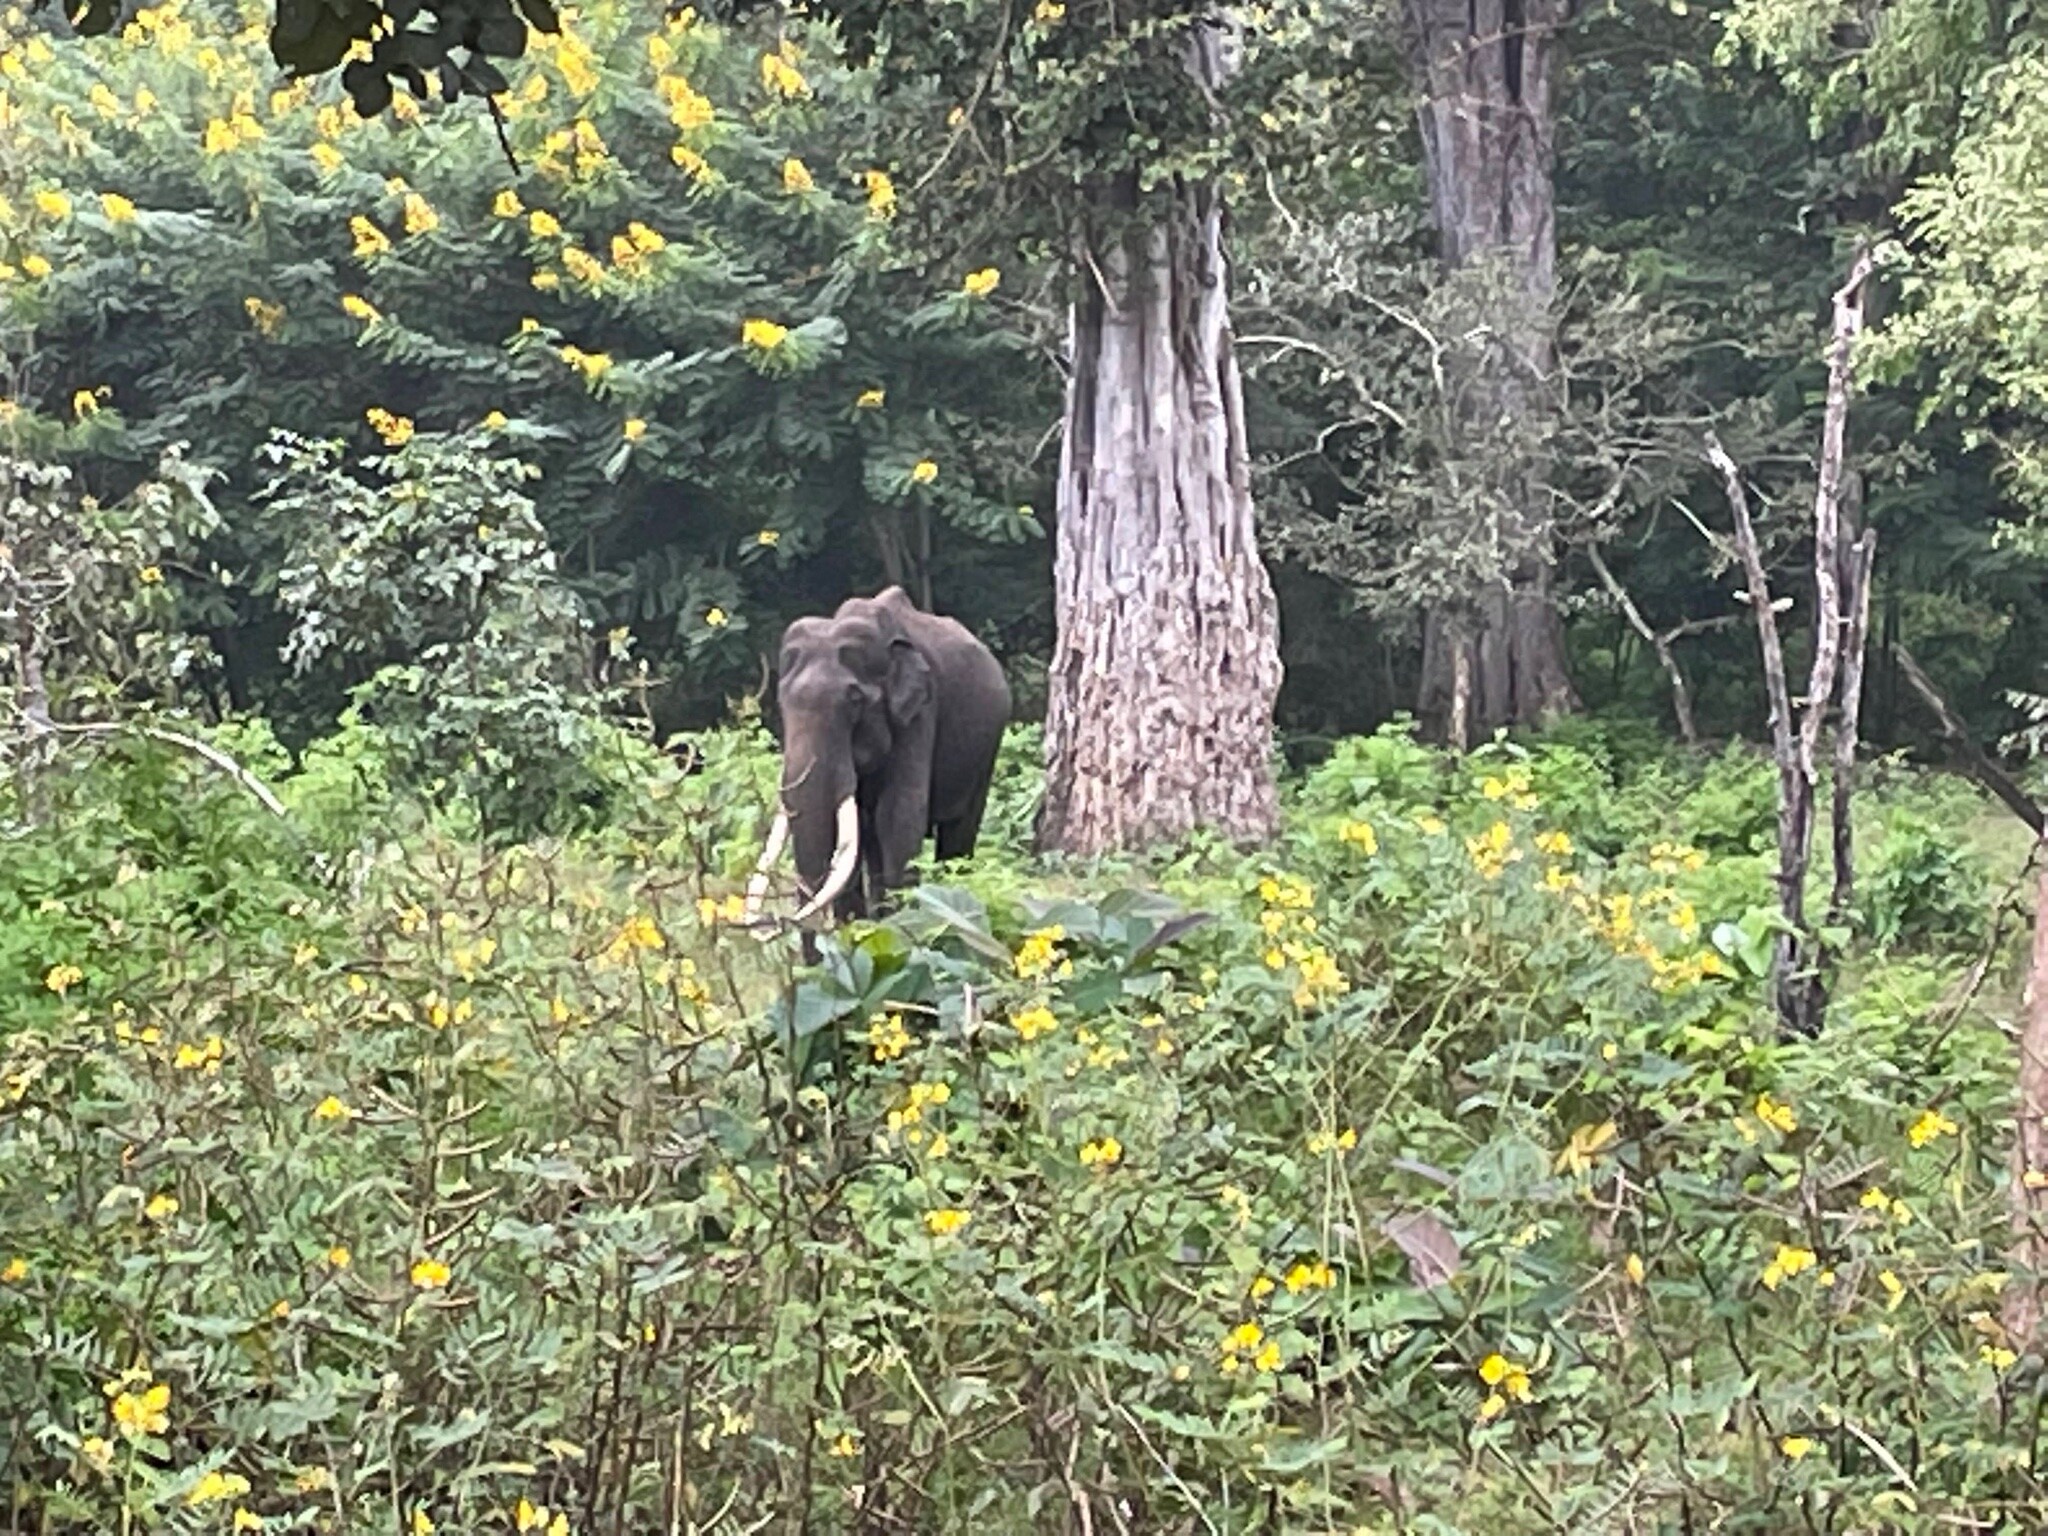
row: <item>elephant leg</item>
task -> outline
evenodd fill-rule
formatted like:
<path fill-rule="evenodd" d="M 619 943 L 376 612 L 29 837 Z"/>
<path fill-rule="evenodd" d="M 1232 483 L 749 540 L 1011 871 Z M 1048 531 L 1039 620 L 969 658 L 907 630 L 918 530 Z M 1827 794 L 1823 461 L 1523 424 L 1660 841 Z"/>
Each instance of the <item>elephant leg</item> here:
<path fill-rule="evenodd" d="M 938 824 L 936 828 L 936 854 L 941 861 L 969 857 L 974 852 L 985 811 L 990 782 L 985 776 L 971 801 L 959 815 Z"/>

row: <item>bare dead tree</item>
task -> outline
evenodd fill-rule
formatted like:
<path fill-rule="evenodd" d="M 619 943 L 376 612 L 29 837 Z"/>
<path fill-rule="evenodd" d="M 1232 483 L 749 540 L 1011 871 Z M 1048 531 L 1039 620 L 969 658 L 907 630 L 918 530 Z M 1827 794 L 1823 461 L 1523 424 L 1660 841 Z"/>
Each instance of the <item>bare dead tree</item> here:
<path fill-rule="evenodd" d="M 1627 590 L 1609 568 L 1596 546 L 1588 544 L 1584 552 L 1597 577 L 1613 599 L 1625 619 L 1641 638 L 1652 647 L 1670 682 L 1675 719 L 1683 742 L 1689 747 L 1698 746 L 1698 739 L 1688 682 L 1672 648 L 1676 633 L 1659 632 L 1649 624 Z"/>
<path fill-rule="evenodd" d="M 1786 678 L 1782 641 L 1740 469 L 1712 433 L 1707 437 L 1706 456 L 1721 475 L 1729 500 L 1751 608 L 1756 618 L 1771 716 L 1772 748 L 1779 782 L 1777 883 L 1783 926 L 1774 951 L 1772 993 L 1782 1029 L 1803 1035 L 1817 1032 L 1825 1015 L 1827 992 L 1824 948 L 1806 913 L 1805 889 L 1811 855 L 1820 744 L 1832 707 L 1835 711 L 1834 897 L 1830 913 L 1845 913 L 1854 891 L 1850 812 L 1863 665 L 1874 536 L 1865 533 L 1847 560 L 1842 545 L 1842 479 L 1854 341 L 1864 322 L 1864 288 L 1874 263 L 1863 249 L 1833 299 L 1833 320 L 1813 522 L 1814 652 L 1805 693 L 1796 712 Z"/>

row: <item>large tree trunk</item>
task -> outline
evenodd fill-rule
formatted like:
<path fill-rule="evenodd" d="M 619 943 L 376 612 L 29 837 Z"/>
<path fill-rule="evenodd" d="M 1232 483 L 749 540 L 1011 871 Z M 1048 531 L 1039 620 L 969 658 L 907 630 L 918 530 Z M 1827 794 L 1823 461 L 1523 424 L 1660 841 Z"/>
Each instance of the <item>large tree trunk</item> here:
<path fill-rule="evenodd" d="M 1273 709 L 1281 675 L 1276 604 L 1256 543 L 1240 381 L 1229 328 L 1222 200 L 1214 182 L 1186 182 L 1140 199 L 1131 180 L 1108 188 L 1079 249 L 1058 509 L 1055 585 L 1057 628 L 1046 731 L 1048 781 L 1037 829 L 1043 847 L 1086 853 L 1171 841 L 1201 826 L 1247 842 L 1265 839 L 1275 830 L 1277 811 L 1271 766 Z"/>
<path fill-rule="evenodd" d="M 1534 724 L 1577 707 L 1549 578 L 1555 556 L 1543 462 L 1498 451 L 1500 442 L 1538 444 L 1555 385 L 1555 227 L 1552 102 L 1557 37 L 1569 0 L 1405 0 L 1425 164 L 1443 264 L 1450 273 L 1479 275 L 1468 289 L 1479 305 L 1465 332 L 1486 340 L 1454 349 L 1449 453 L 1468 459 L 1495 514 L 1476 520 L 1468 536 L 1488 540 L 1505 558 L 1487 589 L 1427 615 L 1419 711 L 1426 732 L 1461 747 L 1507 725 Z"/>

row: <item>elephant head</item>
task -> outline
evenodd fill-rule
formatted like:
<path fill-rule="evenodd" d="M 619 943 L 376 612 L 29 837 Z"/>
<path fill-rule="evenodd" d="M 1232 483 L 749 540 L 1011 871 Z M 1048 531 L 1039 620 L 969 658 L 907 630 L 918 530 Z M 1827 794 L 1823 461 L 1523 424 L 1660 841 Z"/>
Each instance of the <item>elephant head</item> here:
<path fill-rule="evenodd" d="M 748 893 L 748 921 L 757 915 L 771 869 L 787 845 L 792 844 L 803 889 L 810 895 L 793 920 L 803 922 L 841 897 L 858 873 L 863 842 L 859 790 L 863 779 L 884 770 L 907 730 L 930 711 L 934 689 L 930 665 L 907 634 L 891 595 L 849 601 L 833 617 L 797 619 L 785 633 L 779 659 L 778 701 L 783 728 L 783 771 L 778 815 Z"/>

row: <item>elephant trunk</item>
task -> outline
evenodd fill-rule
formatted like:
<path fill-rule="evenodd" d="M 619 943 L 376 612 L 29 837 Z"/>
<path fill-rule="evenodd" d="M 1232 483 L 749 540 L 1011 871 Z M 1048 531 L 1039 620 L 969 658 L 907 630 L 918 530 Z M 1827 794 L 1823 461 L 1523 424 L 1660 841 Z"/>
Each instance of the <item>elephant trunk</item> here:
<path fill-rule="evenodd" d="M 801 921 L 828 907 L 844 891 L 856 869 L 859 846 L 855 772 L 851 736 L 833 722 L 794 712 L 786 716 L 784 774 L 779 806 L 806 900 L 796 920 Z"/>

